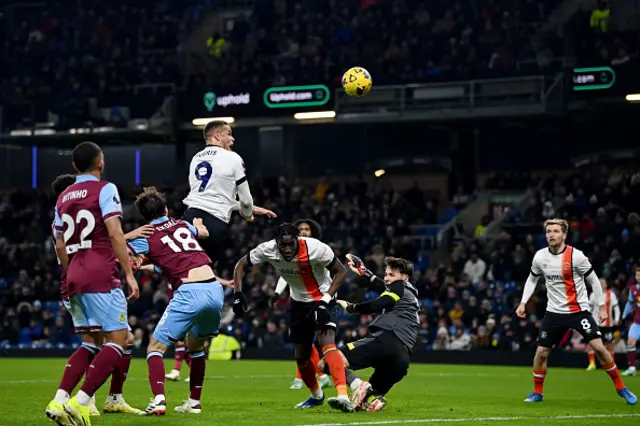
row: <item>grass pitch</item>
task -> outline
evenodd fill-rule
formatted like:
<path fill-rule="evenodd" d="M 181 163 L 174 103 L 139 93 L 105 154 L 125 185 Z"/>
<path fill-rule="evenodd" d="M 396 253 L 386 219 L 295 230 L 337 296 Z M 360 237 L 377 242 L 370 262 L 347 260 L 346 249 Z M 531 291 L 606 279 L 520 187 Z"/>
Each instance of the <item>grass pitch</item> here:
<path fill-rule="evenodd" d="M 294 362 L 254 361 L 238 361 L 220 362 L 209 361 L 207 365 L 207 379 L 204 386 L 202 415 L 175 414 L 172 409 L 188 397 L 189 385 L 183 382 L 167 382 L 168 415 L 164 417 L 141 417 L 119 414 L 103 415 L 93 419 L 93 425 L 170 425 L 199 426 L 222 425 L 226 426 L 247 425 L 273 426 L 394 425 L 444 424 L 491 425 L 511 424 L 524 425 L 640 425 L 640 405 L 629 406 L 616 394 L 610 379 L 603 371 L 587 372 L 583 370 L 551 368 L 545 384 L 545 402 L 538 404 L 526 404 L 522 401 L 532 389 L 531 368 L 414 364 L 407 377 L 389 393 L 387 409 L 380 413 L 361 413 L 345 414 L 333 411 L 327 405 L 314 410 L 295 410 L 294 405 L 309 396 L 306 390 L 296 391 L 288 390 L 295 371 Z M 66 361 L 62 359 L 0 359 L 0 426 L 51 424 L 44 416 L 44 409 L 54 395 Z M 125 398 L 130 405 L 143 409 L 151 398 L 145 359 L 134 359 L 124 391 Z M 626 378 L 626 386 L 636 394 L 640 394 L 640 376 Z M 97 402 L 100 409 L 108 391 L 109 382 L 97 393 Z M 184 379 L 189 370 L 185 362 L 182 373 Z M 167 372 L 173 364 L 173 360 L 166 360 Z M 329 396 L 336 395 L 332 388 L 325 393 Z"/>

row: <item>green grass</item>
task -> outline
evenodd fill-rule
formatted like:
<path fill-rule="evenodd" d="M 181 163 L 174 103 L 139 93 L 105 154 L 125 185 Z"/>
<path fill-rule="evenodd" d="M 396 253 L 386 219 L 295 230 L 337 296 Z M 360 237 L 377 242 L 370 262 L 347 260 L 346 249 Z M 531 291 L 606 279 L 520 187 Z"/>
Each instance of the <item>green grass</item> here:
<path fill-rule="evenodd" d="M 294 370 L 293 362 L 252 361 L 212 362 L 207 363 L 207 376 L 203 396 L 203 412 L 200 416 L 175 414 L 172 409 L 188 396 L 188 384 L 170 382 L 166 384 L 169 409 L 167 417 L 141 418 L 129 415 L 103 415 L 93 420 L 93 425 L 173 425 L 198 426 L 211 425 L 232 426 L 239 425 L 282 426 L 332 424 L 445 424 L 499 425 L 508 423 L 522 425 L 623 425 L 640 424 L 640 406 L 629 407 L 615 392 L 611 381 L 603 371 L 587 372 L 580 370 L 552 368 L 547 379 L 544 403 L 530 405 L 522 402 L 532 388 L 531 369 L 523 368 L 416 364 L 411 367 L 409 375 L 389 393 L 387 409 L 380 413 L 364 413 L 346 414 L 334 412 L 326 405 L 315 410 L 294 410 L 293 406 L 308 396 L 307 391 L 292 391 L 288 389 Z M 0 426 L 50 424 L 42 412 L 54 394 L 65 362 L 61 359 L 0 359 Z M 133 363 L 125 389 L 125 398 L 132 405 L 143 409 L 151 396 L 146 374 L 146 362 L 137 358 Z M 636 394 L 640 393 L 640 377 L 629 377 L 626 381 L 628 387 Z M 100 408 L 108 390 L 108 383 L 98 392 L 97 399 Z M 326 394 L 335 395 L 330 388 Z M 167 359 L 167 368 L 173 364 Z M 183 374 L 189 370 L 185 364 Z"/>

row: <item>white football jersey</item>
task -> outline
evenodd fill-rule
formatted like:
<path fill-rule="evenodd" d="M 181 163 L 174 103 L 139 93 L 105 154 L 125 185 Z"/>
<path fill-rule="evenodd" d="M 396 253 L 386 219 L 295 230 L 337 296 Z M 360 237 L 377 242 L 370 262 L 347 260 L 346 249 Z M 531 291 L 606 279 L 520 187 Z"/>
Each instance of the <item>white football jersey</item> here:
<path fill-rule="evenodd" d="M 217 146 L 207 146 L 192 158 L 189 169 L 189 176 L 190 192 L 183 202 L 187 207 L 200 209 L 209 213 L 226 223 L 230 221 L 232 213 L 237 203 L 237 186 L 246 181 L 246 173 L 243 159 L 236 153 Z"/>
<path fill-rule="evenodd" d="M 290 297 L 297 302 L 310 302 L 319 301 L 329 289 L 332 281 L 328 268 L 333 262 L 335 257 L 332 249 L 326 244 L 313 238 L 299 237 L 299 253 L 290 261 L 285 260 L 280 253 L 275 240 L 270 240 L 259 245 L 249 252 L 249 260 L 251 264 L 270 263 L 290 286 Z"/>
<path fill-rule="evenodd" d="M 599 311 L 599 305 L 593 292 L 591 294 L 589 298 L 592 313 L 599 326 L 604 327 L 613 327 L 620 319 L 620 312 L 618 299 L 616 293 L 609 289 L 604 294 L 605 308 L 607 309 L 608 317 L 604 322 L 600 322 L 598 317 Z"/>
<path fill-rule="evenodd" d="M 537 251 L 533 259 L 531 270 L 532 275 L 537 277 L 543 274 L 547 291 L 547 311 L 562 314 L 575 313 L 583 311 L 590 312 L 590 305 L 584 277 L 592 272 L 592 267 L 588 259 L 583 252 L 571 246 L 567 245 L 561 253 L 554 254 L 547 248 Z"/>

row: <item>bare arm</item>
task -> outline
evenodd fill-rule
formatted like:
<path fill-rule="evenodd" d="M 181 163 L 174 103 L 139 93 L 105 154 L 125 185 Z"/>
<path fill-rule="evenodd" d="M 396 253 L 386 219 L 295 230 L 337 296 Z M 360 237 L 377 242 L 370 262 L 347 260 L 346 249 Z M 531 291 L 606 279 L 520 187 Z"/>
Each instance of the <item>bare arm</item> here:
<path fill-rule="evenodd" d="M 63 233 L 57 230 L 56 235 L 56 252 L 58 257 L 60 261 L 60 264 L 63 270 L 67 270 L 69 262 L 69 258 L 66 251 L 66 247 L 63 238 Z"/>
<path fill-rule="evenodd" d="M 195 218 L 194 217 L 192 226 L 196 227 L 197 233 L 197 238 L 200 239 L 205 239 L 209 237 L 209 233 L 201 218 Z"/>
<path fill-rule="evenodd" d="M 234 270 L 234 292 L 242 292 L 242 281 L 245 275 L 246 268 L 249 264 L 248 259 L 247 261 L 247 256 L 243 256 L 237 263 Z"/>
<path fill-rule="evenodd" d="M 112 247 L 117 258 L 126 275 L 132 275 L 133 273 L 129 260 L 129 253 L 127 248 L 125 236 L 122 230 L 120 218 L 118 217 L 113 217 L 105 222 L 110 239 Z"/>
<path fill-rule="evenodd" d="M 332 298 L 334 297 L 338 289 L 345 283 L 347 273 L 345 267 L 339 259 L 335 258 L 334 257 L 334 261 L 329 265 L 329 269 L 332 274 L 333 279 L 330 287 L 326 294 L 328 294 Z"/>

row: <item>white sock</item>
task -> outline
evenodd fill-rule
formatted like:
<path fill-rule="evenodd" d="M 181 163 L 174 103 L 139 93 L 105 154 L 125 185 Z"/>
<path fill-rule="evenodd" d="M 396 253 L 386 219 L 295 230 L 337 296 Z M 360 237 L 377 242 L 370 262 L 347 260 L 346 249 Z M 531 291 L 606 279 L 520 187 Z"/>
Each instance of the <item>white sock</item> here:
<path fill-rule="evenodd" d="M 154 397 L 154 404 L 159 404 L 161 402 L 165 401 L 166 399 L 164 394 L 159 394 Z"/>
<path fill-rule="evenodd" d="M 323 396 L 323 391 L 320 389 L 319 389 L 316 391 L 311 393 L 312 398 L 317 399 L 322 399 L 324 395 Z"/>
<path fill-rule="evenodd" d="M 359 378 L 356 378 L 350 385 L 350 387 L 352 391 L 356 391 L 359 388 L 363 381 Z"/>
<path fill-rule="evenodd" d="M 60 404 L 64 404 L 70 399 L 70 395 L 65 391 L 60 389 L 58 389 L 54 398 L 54 400 Z"/>
<path fill-rule="evenodd" d="M 188 404 L 192 407 L 196 405 L 200 404 L 200 402 L 199 400 L 195 400 L 190 398 L 188 400 Z"/>
<path fill-rule="evenodd" d="M 321 379 L 322 379 L 328 376 L 326 375 L 328 374 L 323 374 L 318 377 Z"/>
<path fill-rule="evenodd" d="M 114 401 L 122 401 L 123 399 L 123 394 L 119 393 L 117 394 L 113 393 L 115 394 L 110 394 L 110 397 L 113 398 Z"/>
<path fill-rule="evenodd" d="M 83 391 L 81 389 L 76 395 L 79 404 L 83 406 L 88 406 L 91 400 L 91 396 L 90 396 Z"/>

